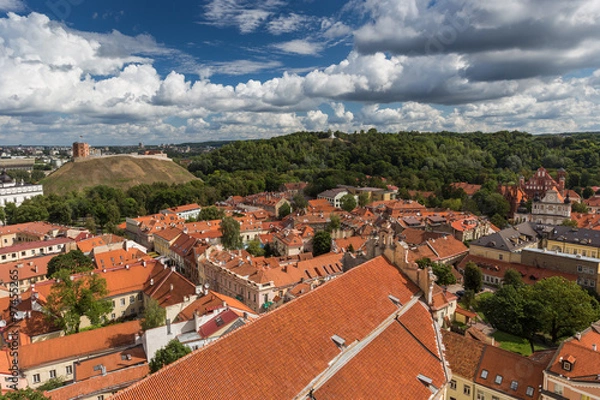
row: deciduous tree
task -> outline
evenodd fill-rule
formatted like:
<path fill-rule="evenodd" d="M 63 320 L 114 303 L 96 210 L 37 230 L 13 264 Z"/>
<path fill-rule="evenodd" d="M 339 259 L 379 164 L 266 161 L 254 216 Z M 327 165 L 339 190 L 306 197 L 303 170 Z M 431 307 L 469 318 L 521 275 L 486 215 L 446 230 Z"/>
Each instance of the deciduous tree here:
<path fill-rule="evenodd" d="M 318 256 L 330 252 L 331 248 L 331 236 L 329 232 L 323 231 L 319 231 L 314 234 L 313 240 L 313 256 Z"/>
<path fill-rule="evenodd" d="M 79 332 L 80 323 L 81 317 L 86 316 L 92 325 L 98 325 L 101 321 L 102 317 L 109 313 L 112 309 L 112 305 L 111 301 L 103 298 L 108 294 L 106 287 L 106 280 L 99 275 L 92 272 L 86 272 L 72 277 L 68 269 L 62 269 L 54 274 L 56 280 L 47 299 L 45 309 L 51 319 L 68 334 Z"/>
<path fill-rule="evenodd" d="M 223 246 L 227 249 L 239 249 L 242 244 L 242 240 L 240 234 L 240 223 L 232 217 L 227 216 L 222 219 L 221 226 L 222 238 L 222 242 Z"/>
<path fill-rule="evenodd" d="M 191 351 L 188 347 L 184 345 L 176 339 L 173 339 L 164 347 L 158 350 L 155 355 L 151 360 L 149 364 L 150 372 L 153 373 L 161 369 L 162 367 L 172 363 L 182 357 L 190 353 Z"/>
<path fill-rule="evenodd" d="M 150 298 L 144 310 L 141 321 L 141 326 L 144 331 L 155 328 L 161 326 L 165 323 L 166 319 L 166 310 L 162 307 L 159 304 L 154 298 Z"/>
<path fill-rule="evenodd" d="M 481 292 L 483 285 L 482 272 L 480 268 L 475 264 L 469 261 L 465 267 L 464 278 L 464 284 L 465 290 L 471 290 L 475 293 Z"/>
<path fill-rule="evenodd" d="M 344 210 L 348 212 L 350 212 L 356 208 L 357 204 L 355 196 L 349 193 L 345 195 L 340 199 L 340 207 Z"/>

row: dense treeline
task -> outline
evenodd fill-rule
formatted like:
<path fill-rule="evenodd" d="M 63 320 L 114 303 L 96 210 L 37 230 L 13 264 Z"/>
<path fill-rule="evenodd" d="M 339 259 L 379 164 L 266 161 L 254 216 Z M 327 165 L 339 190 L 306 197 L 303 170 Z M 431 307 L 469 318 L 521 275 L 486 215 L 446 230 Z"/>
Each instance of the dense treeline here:
<path fill-rule="evenodd" d="M 381 186 L 381 180 L 364 178 L 370 176 L 384 177 L 400 188 L 431 191 L 439 191 L 447 183 L 460 181 L 481 184 L 491 181 L 504 183 L 515 182 L 522 173 L 526 178 L 541 165 L 552 171 L 562 167 L 569 172 L 568 186 L 574 188 L 600 184 L 600 134 L 551 135 L 535 136 L 520 132 L 474 133 L 461 134 L 448 132 L 434 133 L 403 132 L 392 134 L 379 133 L 373 129 L 365 133 L 355 134 L 336 133 L 337 140 L 329 140 L 330 133 L 313 133 L 305 132 L 264 140 L 233 142 L 211 152 L 194 157 L 188 169 L 198 176 L 209 181 L 218 173 L 219 179 L 246 180 L 251 192 L 254 188 L 272 190 L 279 181 L 297 179 L 312 182 L 309 193 L 313 195 L 338 184 L 367 184 Z"/>
<path fill-rule="evenodd" d="M 521 174 L 527 178 L 541 165 L 553 173 L 560 167 L 567 169 L 567 187 L 578 190 L 600 184 L 600 134 L 584 133 L 580 134 L 535 136 L 520 132 L 474 133 L 422 133 L 416 132 L 380 133 L 372 129 L 358 134 L 335 133 L 336 139 L 330 139 L 331 132 L 304 132 L 262 140 L 230 142 L 210 152 L 192 157 L 188 169 L 203 180 L 180 185 L 162 183 L 138 185 L 126 191 L 103 186 L 57 195 L 42 196 L 25 202 L 19 209 L 9 204 L 0 214 L 9 223 L 43 220 L 65 224 L 79 223 L 94 227 L 113 229 L 124 218 L 157 212 L 161 209 L 191 202 L 207 205 L 234 195 L 246 195 L 263 191 L 277 191 L 283 182 L 303 180 L 310 183 L 306 191 L 311 196 L 340 184 L 382 187 L 389 183 L 398 186 L 402 196 L 410 189 L 435 192 L 437 198 L 423 199 L 428 205 L 462 209 L 497 217 L 495 223 L 502 225 L 502 218 L 508 210 L 506 202 L 495 192 L 498 183 L 516 182 Z M 459 181 L 484 185 L 484 191 L 468 200 L 463 192 L 451 190 L 449 183 Z M 589 188 L 584 193 L 593 194 Z"/>

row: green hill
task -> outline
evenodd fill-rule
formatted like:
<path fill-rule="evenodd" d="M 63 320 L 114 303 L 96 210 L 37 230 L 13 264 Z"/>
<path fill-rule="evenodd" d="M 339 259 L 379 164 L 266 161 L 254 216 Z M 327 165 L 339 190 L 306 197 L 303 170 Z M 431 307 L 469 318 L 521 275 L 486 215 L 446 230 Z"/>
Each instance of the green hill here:
<path fill-rule="evenodd" d="M 133 186 L 141 184 L 150 184 L 155 182 L 184 183 L 198 179 L 184 168 L 170 160 L 161 160 L 153 158 L 140 158 L 123 155 L 116 156 L 93 158 L 76 162 L 69 162 L 41 181 L 43 185 L 45 194 L 62 194 L 71 191 L 99 185 L 105 185 L 126 190 Z"/>

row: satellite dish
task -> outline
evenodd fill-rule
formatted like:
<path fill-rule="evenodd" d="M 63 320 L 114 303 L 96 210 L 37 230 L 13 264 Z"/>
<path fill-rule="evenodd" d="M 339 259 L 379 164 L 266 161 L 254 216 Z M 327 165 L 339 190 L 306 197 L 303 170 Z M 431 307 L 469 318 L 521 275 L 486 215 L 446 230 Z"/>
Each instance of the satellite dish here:
<path fill-rule="evenodd" d="M 210 286 L 208 282 L 204 284 L 205 289 L 208 289 Z"/>

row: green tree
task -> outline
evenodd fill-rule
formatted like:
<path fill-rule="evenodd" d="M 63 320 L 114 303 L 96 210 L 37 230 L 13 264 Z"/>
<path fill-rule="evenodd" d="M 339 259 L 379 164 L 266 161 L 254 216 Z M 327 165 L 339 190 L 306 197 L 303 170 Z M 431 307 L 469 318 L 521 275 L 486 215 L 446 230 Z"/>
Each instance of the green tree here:
<path fill-rule="evenodd" d="M 452 272 L 452 267 L 441 263 L 435 263 L 435 262 L 431 265 L 433 273 L 437 276 L 437 283 L 440 285 L 448 285 L 456 283 L 456 278 Z"/>
<path fill-rule="evenodd" d="M 510 285 L 504 285 L 495 294 L 482 300 L 479 305 L 487 319 L 491 323 L 494 328 L 528 339 L 533 353 L 534 349 L 533 340 L 535 336 L 542 328 L 542 321 L 541 317 L 543 310 L 542 304 L 536 300 L 531 287 Z"/>
<path fill-rule="evenodd" d="M 560 225 L 563 226 L 573 227 L 577 227 L 578 225 L 577 221 L 569 219 L 564 219 Z"/>
<path fill-rule="evenodd" d="M 598 301 L 590 295 L 575 282 L 567 280 L 561 277 L 552 277 L 537 282 L 534 286 L 534 298 L 543 305 L 543 312 L 541 318 L 543 325 L 543 330 L 551 336 L 553 342 L 556 343 L 559 337 L 563 337 L 584 329 L 592 323 L 600 318 L 600 307 Z"/>
<path fill-rule="evenodd" d="M 344 210 L 348 212 L 350 212 L 356 208 L 357 204 L 355 196 L 349 193 L 345 195 L 340 199 L 340 207 Z"/>
<path fill-rule="evenodd" d="M 154 298 L 150 298 L 150 299 L 144 310 L 141 321 L 141 326 L 144 331 L 155 328 L 161 326 L 165 323 L 166 319 L 166 310 L 162 307 L 159 304 Z"/>
<path fill-rule="evenodd" d="M 472 262 L 468 262 L 465 267 L 464 276 L 464 286 L 465 290 L 471 290 L 475 293 L 481 292 L 483 285 L 483 278 L 481 269 L 477 265 Z"/>
<path fill-rule="evenodd" d="M 319 231 L 314 234 L 313 240 L 313 256 L 318 256 L 330 252 L 331 248 L 331 236 L 329 232 L 325 231 Z"/>
<path fill-rule="evenodd" d="M 19 223 L 29 222 L 36 221 L 45 221 L 49 218 L 49 214 L 46 208 L 42 206 L 29 203 L 25 203 L 16 209 L 16 222 Z"/>
<path fill-rule="evenodd" d="M 261 246 L 260 241 L 257 239 L 253 239 L 255 240 L 250 241 L 247 246 L 246 251 L 252 255 L 256 257 L 260 257 L 265 255 L 265 251 Z"/>
<path fill-rule="evenodd" d="M 223 210 L 218 208 L 214 206 L 210 206 L 206 207 L 203 207 L 200 212 L 198 218 L 199 221 L 212 220 L 222 219 L 224 215 L 224 214 Z"/>
<path fill-rule="evenodd" d="M 587 205 L 583 203 L 573 202 L 572 201 L 571 208 L 572 212 L 583 213 L 585 213 L 584 214 L 589 212 Z"/>
<path fill-rule="evenodd" d="M 72 210 L 70 206 L 66 203 L 62 201 L 58 201 L 50 204 L 48 208 L 49 217 L 48 215 L 48 221 L 54 223 L 65 225 L 68 225 L 72 223 Z"/>
<path fill-rule="evenodd" d="M 293 200 L 294 209 L 296 210 L 300 210 L 304 209 L 308 206 L 308 202 L 305 197 L 302 193 L 299 192 L 294 195 L 292 200 Z"/>
<path fill-rule="evenodd" d="M 362 207 L 366 206 L 369 202 L 369 194 L 365 192 L 361 192 L 358 197 L 358 203 L 360 207 Z"/>
<path fill-rule="evenodd" d="M 0 206 L 0 223 L 3 224 L 6 222 L 6 215 L 4 207 Z"/>
<path fill-rule="evenodd" d="M 83 254 L 80 250 L 73 250 L 67 253 L 61 254 L 54 257 L 48 262 L 47 271 L 47 278 L 53 278 L 58 271 L 65 269 L 71 274 L 73 274 L 93 270 L 94 266 L 92 259 Z"/>
<path fill-rule="evenodd" d="M 41 391 L 30 388 L 21 389 L 14 391 L 10 391 L 3 395 L 0 395 L 0 400 L 51 400 L 50 398 L 45 396 Z"/>
<path fill-rule="evenodd" d="M 111 301 L 103 298 L 108 294 L 106 287 L 106 280 L 99 275 L 91 272 L 80 273 L 77 278 L 71 279 L 70 271 L 66 269 L 62 269 L 54 274 L 56 280 L 47 299 L 47 303 L 45 309 L 50 318 L 68 334 L 79 332 L 80 322 L 82 316 L 86 316 L 92 325 L 97 325 L 101 322 L 101 318 L 112 311 L 112 305 Z"/>
<path fill-rule="evenodd" d="M 221 226 L 222 238 L 222 242 L 223 246 L 227 249 L 239 249 L 242 245 L 242 240 L 240 234 L 240 226 L 239 222 L 232 217 L 227 216 L 222 219 Z"/>
<path fill-rule="evenodd" d="M 281 220 L 282 219 L 291 213 L 291 208 L 289 204 L 288 203 L 284 203 L 279 209 L 279 213 L 278 216 Z"/>
<path fill-rule="evenodd" d="M 511 285 L 517 288 L 518 288 L 524 285 L 522 277 L 520 272 L 513 268 L 509 268 L 505 273 L 503 277 L 503 284 L 504 286 L 509 285 Z"/>
<path fill-rule="evenodd" d="M 52 378 L 50 379 L 36 389 L 42 392 L 52 390 L 60 387 L 64 385 L 64 378 L 62 377 L 58 377 L 56 378 Z"/>
<path fill-rule="evenodd" d="M 499 214 L 495 214 L 490 218 L 490 222 L 500 229 L 504 229 L 508 226 L 508 222 L 507 221 L 504 217 Z"/>
<path fill-rule="evenodd" d="M 337 214 L 331 213 L 330 216 L 330 221 L 327 225 L 326 227 L 326 231 L 331 233 L 332 232 L 339 229 L 341 226 L 341 220 L 339 216 Z"/>
<path fill-rule="evenodd" d="M 585 199 L 587 199 L 591 197 L 595 194 L 594 190 L 590 187 L 585 187 L 585 188 L 582 193 L 582 197 Z"/>
<path fill-rule="evenodd" d="M 149 365 L 151 374 L 159 370 L 163 367 L 172 363 L 191 352 L 191 350 L 176 339 L 173 339 L 164 347 L 158 350 L 155 355 L 151 360 Z"/>

